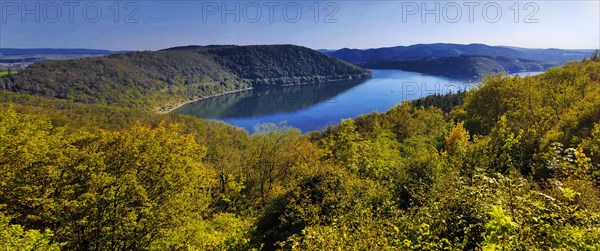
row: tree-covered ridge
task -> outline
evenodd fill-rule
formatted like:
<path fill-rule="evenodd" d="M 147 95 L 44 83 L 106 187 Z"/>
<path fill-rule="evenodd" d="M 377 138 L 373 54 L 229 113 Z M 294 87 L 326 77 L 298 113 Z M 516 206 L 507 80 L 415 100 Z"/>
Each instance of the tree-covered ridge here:
<path fill-rule="evenodd" d="M 340 125 L 307 135 L 281 125 L 263 125 L 255 135 L 224 124 L 181 115 L 166 115 L 96 104 L 90 105 L 17 93 L 0 92 L 0 240 L 1 247 L 32 249 L 195 250 L 585 250 L 600 250 L 600 63 L 597 59 L 568 64 L 534 77 L 491 76 L 481 86 L 465 93 L 406 102 L 384 113 L 375 113 L 343 121 Z"/>
<path fill-rule="evenodd" d="M 246 81 L 249 81 L 253 86 L 272 85 L 287 85 L 303 83 L 315 83 L 339 80 L 358 79 L 364 78 L 371 75 L 360 68 L 351 64 L 322 54 L 318 54 L 314 51 L 304 47 L 289 45 L 273 45 L 269 46 L 261 45 L 255 46 L 214 46 L 198 47 L 192 46 L 167 49 L 166 51 L 189 51 L 212 56 L 214 60 L 237 76 Z"/>
<path fill-rule="evenodd" d="M 162 51 L 130 52 L 95 58 L 37 63 L 14 75 L 0 80 L 0 89 L 71 100 L 76 102 L 108 104 L 125 107 L 150 109 L 155 108 L 167 109 L 178 103 L 231 91 L 239 90 L 260 85 L 280 85 L 325 82 L 347 79 L 357 79 L 369 77 L 370 73 L 355 66 L 303 47 L 288 45 L 274 46 L 240 46 L 175 48 Z"/>
<path fill-rule="evenodd" d="M 514 73 L 532 71 L 544 71 L 550 67 L 555 66 L 557 64 L 524 59 L 520 59 L 497 56 L 470 56 L 460 55 L 462 56 L 422 59 L 418 59 L 394 61 L 374 61 L 362 64 L 361 65 L 367 68 L 380 69 L 397 69 L 447 77 L 457 79 L 479 79 L 490 74 L 505 73 Z"/>

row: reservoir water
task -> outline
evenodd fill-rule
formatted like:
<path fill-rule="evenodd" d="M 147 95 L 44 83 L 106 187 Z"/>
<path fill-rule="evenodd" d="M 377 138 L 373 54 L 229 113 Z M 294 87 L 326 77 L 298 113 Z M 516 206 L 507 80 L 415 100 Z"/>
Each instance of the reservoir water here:
<path fill-rule="evenodd" d="M 278 123 L 285 122 L 289 126 L 300 129 L 303 133 L 322 129 L 328 126 L 337 124 L 343 119 L 352 118 L 373 112 L 384 112 L 406 100 L 411 100 L 434 94 L 443 94 L 471 88 L 477 84 L 417 73 L 398 70 L 369 70 L 373 72 L 373 78 L 360 81 L 350 81 L 331 83 L 311 84 L 281 87 L 261 88 L 209 98 L 185 105 L 175 110 L 176 113 L 193 115 L 205 119 L 223 121 L 229 124 L 244 128 L 252 133 L 257 124 L 266 123 Z"/>

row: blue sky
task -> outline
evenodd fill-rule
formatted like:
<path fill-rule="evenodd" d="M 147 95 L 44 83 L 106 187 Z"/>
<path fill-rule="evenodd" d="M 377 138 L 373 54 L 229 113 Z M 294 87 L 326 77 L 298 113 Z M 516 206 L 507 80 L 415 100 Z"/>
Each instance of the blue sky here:
<path fill-rule="evenodd" d="M 0 4 L 0 47 L 33 48 L 92 48 L 118 50 L 152 50 L 182 45 L 233 44 L 296 44 L 316 49 L 371 48 L 422 43 L 479 43 L 537 48 L 591 49 L 600 47 L 600 1 L 471 1 L 465 2 L 443 1 L 297 1 L 293 2 L 263 1 L 28 1 L 15 1 L 3 0 Z"/>

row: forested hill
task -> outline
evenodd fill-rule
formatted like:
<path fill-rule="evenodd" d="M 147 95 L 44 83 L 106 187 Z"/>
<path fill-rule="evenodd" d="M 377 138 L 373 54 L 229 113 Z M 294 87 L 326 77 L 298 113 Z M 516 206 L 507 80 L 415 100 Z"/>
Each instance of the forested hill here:
<path fill-rule="evenodd" d="M 125 107 L 152 109 L 168 109 L 179 103 L 221 93 L 243 89 L 259 85 L 286 85 L 306 83 L 325 82 L 346 79 L 354 79 L 370 77 L 371 73 L 353 65 L 304 47 L 289 45 L 272 45 L 270 46 L 198 46 L 178 47 L 160 51 L 133 52 L 110 55 L 105 57 L 37 63 L 14 75 L 0 79 L 0 89 L 71 100 L 76 102 L 108 104 Z"/>
<path fill-rule="evenodd" d="M 397 69 L 447 77 L 458 79 L 478 79 L 490 74 L 503 73 L 515 73 L 527 71 L 544 71 L 556 64 L 524 59 L 490 56 L 471 56 L 464 55 L 460 56 L 424 59 L 405 60 L 397 61 L 377 61 L 361 64 L 363 66 L 367 68 L 380 69 Z"/>

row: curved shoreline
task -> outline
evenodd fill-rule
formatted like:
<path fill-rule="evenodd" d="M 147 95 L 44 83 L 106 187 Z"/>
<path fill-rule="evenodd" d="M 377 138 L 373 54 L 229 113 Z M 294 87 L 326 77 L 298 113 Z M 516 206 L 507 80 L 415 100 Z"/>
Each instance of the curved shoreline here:
<path fill-rule="evenodd" d="M 236 90 L 227 91 L 222 93 L 211 95 L 190 100 L 178 103 L 171 108 L 166 110 L 160 109 L 156 111 L 160 114 L 166 114 L 170 113 L 179 108 L 185 105 L 206 99 L 211 98 L 218 97 L 223 95 L 237 93 L 254 89 L 254 87 L 247 88 Z M 317 84 L 326 83 L 333 83 L 345 81 L 359 81 L 371 78 L 372 76 L 358 79 L 334 79 L 326 81 L 320 82 L 310 82 L 291 84 L 284 85 L 280 85 L 281 87 L 285 87 L 297 85 Z"/>
<path fill-rule="evenodd" d="M 190 100 L 177 103 L 173 108 L 168 109 L 164 110 L 160 110 L 160 109 L 156 111 L 160 114 L 166 114 L 170 113 L 179 108 L 187 104 L 192 103 L 206 99 L 220 96 L 228 94 L 236 93 L 251 90 L 255 88 L 251 87 L 250 88 L 246 88 L 242 89 L 228 91 L 221 93 L 197 98 Z"/>

